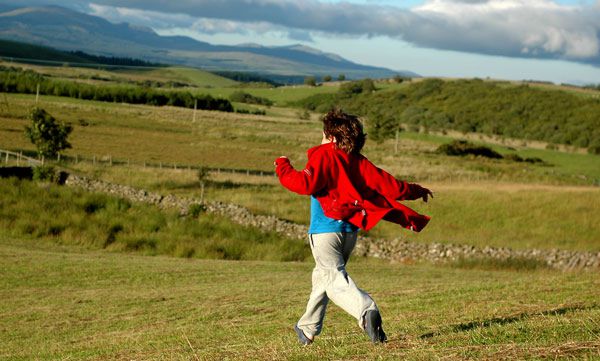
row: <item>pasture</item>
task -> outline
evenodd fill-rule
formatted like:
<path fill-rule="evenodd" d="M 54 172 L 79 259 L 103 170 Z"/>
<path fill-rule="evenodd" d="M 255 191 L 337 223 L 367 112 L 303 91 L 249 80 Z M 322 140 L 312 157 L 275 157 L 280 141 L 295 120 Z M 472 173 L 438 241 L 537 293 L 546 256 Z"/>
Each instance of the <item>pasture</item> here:
<path fill-rule="evenodd" d="M 0 357 L 8 359 L 85 359 L 89 360 L 174 359 L 212 360 L 219 359 L 361 360 L 366 359 L 396 360 L 455 359 L 597 359 L 600 355 L 600 309 L 598 304 L 600 285 L 596 273 L 564 273 L 544 270 L 527 272 L 470 270 L 422 265 L 410 266 L 358 259 L 350 261 L 349 272 L 359 285 L 369 290 L 381 308 L 389 342 L 383 346 L 373 346 L 353 320 L 337 307 L 331 305 L 322 334 L 311 347 L 298 346 L 292 326 L 303 310 L 310 287 L 311 264 L 251 261 L 191 260 L 89 251 L 66 247 L 40 245 L 34 242 L 2 237 L 0 243 L 1 288 L 0 319 L 1 336 Z"/>
<path fill-rule="evenodd" d="M 383 359 L 600 359 L 600 283 L 597 271 L 557 272 L 543 267 L 531 270 L 464 262 L 435 266 L 426 263 L 402 264 L 356 257 L 349 263 L 349 274 L 375 298 L 381 308 L 389 343 L 374 347 L 351 319 L 332 304 L 321 336 L 311 347 L 298 346 L 292 327 L 302 312 L 309 292 L 312 263 L 307 246 L 277 234 L 235 224 L 228 219 L 200 212 L 188 217 L 108 196 L 25 181 L 0 180 L 0 267 L 3 271 L 0 280 L 0 359 L 253 359 L 342 360 Z M 316 112 L 301 120 L 300 110 L 289 105 L 309 95 L 337 91 L 337 85 L 317 87 L 245 88 L 241 90 L 276 101 L 274 107 L 246 106 L 266 110 L 265 116 L 90 101 L 44 96 L 37 103 L 56 118 L 73 124 L 72 146 L 57 165 L 70 172 L 159 193 L 198 198 L 201 190 L 196 167 L 214 168 L 205 183 L 205 199 L 242 205 L 251 211 L 307 225 L 309 214 L 309 199 L 285 191 L 272 174 L 274 158 L 286 154 L 298 168 L 306 162 L 306 149 L 320 142 L 321 125 Z M 502 154 L 541 158 L 544 164 L 446 156 L 435 152 L 437 147 L 461 135 L 402 132 L 397 140 L 368 141 L 363 154 L 397 177 L 425 185 L 436 193 L 429 204 L 409 202 L 417 210 L 433 216 L 431 224 L 419 235 L 382 223 L 371 232 L 372 237 L 496 247 L 558 249 L 600 252 L 600 156 L 571 151 L 544 149 L 523 143 L 505 144 L 474 136 L 478 144 L 487 145 Z M 33 95 L 0 94 L 0 148 L 32 155 L 36 151 L 23 135 L 29 109 L 36 104 Z M 205 77 L 188 69 L 169 68 L 148 72 L 109 73 L 106 77 L 134 77 L 196 82 L 198 92 L 227 97 L 238 85 Z M 389 83 L 390 90 L 405 85 Z"/>

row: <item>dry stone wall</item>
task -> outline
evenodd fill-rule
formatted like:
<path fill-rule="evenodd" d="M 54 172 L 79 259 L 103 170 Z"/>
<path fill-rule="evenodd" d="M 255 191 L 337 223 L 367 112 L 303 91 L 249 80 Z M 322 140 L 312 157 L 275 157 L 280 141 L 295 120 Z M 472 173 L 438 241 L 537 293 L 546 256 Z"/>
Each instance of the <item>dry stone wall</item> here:
<path fill-rule="evenodd" d="M 546 250 L 533 249 L 523 250 L 514 250 L 509 248 L 489 247 L 481 247 L 435 243 L 417 243 L 396 239 L 392 240 L 376 239 L 364 236 L 360 236 L 355 252 L 360 255 L 385 259 L 401 262 L 429 261 L 434 263 L 453 262 L 461 259 L 488 258 L 500 260 L 509 260 L 515 258 L 537 260 L 551 267 L 564 270 L 581 269 L 600 270 L 600 253 L 571 251 L 554 249 Z M 110 194 L 136 202 L 141 202 L 155 205 L 162 209 L 175 209 L 185 216 L 194 204 L 201 204 L 198 200 L 169 195 L 165 196 L 127 186 L 110 183 L 74 175 L 69 175 L 65 183 L 68 186 L 80 187 L 91 192 L 98 192 Z M 205 202 L 206 212 L 224 216 L 239 224 L 258 228 L 267 231 L 273 231 L 288 237 L 305 240 L 307 236 L 308 227 L 279 219 L 273 216 L 257 215 L 238 205 L 219 202 Z"/>

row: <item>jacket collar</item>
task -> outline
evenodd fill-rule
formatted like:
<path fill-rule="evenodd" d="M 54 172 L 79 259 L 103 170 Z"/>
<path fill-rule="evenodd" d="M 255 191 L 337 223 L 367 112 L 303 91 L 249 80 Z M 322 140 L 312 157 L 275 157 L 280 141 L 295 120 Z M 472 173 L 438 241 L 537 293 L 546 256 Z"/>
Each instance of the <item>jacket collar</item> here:
<path fill-rule="evenodd" d="M 336 150 L 335 143 L 331 142 L 333 143 L 328 143 L 319 145 L 311 148 L 307 151 L 308 158 L 310 158 L 316 151 L 321 150 L 331 149 Z"/>

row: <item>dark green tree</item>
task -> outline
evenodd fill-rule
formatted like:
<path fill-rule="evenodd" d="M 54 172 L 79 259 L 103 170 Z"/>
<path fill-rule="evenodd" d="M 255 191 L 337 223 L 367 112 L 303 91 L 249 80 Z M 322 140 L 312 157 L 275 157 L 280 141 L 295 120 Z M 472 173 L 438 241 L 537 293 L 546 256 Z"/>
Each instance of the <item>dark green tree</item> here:
<path fill-rule="evenodd" d="M 310 86 L 316 86 L 316 78 L 313 76 L 308 76 L 304 78 L 304 84 Z"/>
<path fill-rule="evenodd" d="M 71 144 L 66 140 L 72 131 L 72 126 L 58 121 L 43 109 L 38 107 L 34 107 L 29 114 L 29 118 L 31 122 L 31 126 L 25 126 L 25 135 L 36 147 L 39 155 L 45 157 L 56 157 L 61 150 L 71 148 Z"/>

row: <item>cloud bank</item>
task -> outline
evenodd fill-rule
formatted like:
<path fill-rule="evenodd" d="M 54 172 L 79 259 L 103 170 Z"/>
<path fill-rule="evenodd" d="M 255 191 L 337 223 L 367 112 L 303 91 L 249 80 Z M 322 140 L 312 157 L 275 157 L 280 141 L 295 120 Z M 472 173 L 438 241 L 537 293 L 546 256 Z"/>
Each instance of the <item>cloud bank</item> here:
<path fill-rule="evenodd" d="M 164 29 L 171 27 L 188 28 L 201 33 L 262 33 L 271 31 L 286 32 L 289 38 L 311 41 L 310 33 L 322 33 L 346 36 L 385 36 L 406 41 L 420 47 L 513 57 L 548 59 L 562 59 L 600 66 L 600 1 L 569 6 L 558 4 L 551 0 L 428 0 L 423 5 L 409 9 L 371 2 L 363 4 L 343 2 L 333 3 L 314 0 L 295 1 L 287 0 L 180 0 L 167 3 L 160 0 L 95 0 L 91 6 L 92 12 L 114 21 L 127 21 Z"/>

